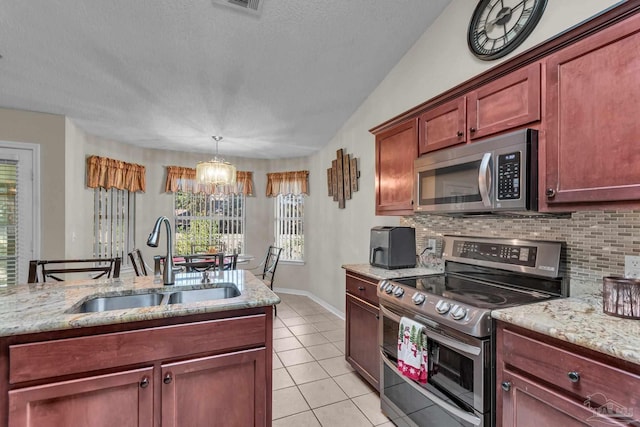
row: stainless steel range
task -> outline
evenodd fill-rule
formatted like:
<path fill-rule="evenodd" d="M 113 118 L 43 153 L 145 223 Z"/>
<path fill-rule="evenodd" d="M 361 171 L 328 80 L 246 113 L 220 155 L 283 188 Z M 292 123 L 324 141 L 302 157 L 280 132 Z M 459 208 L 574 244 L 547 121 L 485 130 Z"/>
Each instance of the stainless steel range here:
<path fill-rule="evenodd" d="M 444 256 L 445 260 L 445 274 L 379 282 L 378 293 L 380 302 L 381 398 L 382 411 L 398 426 L 493 426 L 495 407 L 494 343 L 491 315 L 492 310 L 568 296 L 568 285 L 564 279 L 563 246 L 561 242 L 537 241 L 459 236 L 445 236 Z M 420 384 L 400 374 L 397 369 L 398 330 L 403 316 L 421 324 L 428 354 L 428 380 L 426 384 Z"/>

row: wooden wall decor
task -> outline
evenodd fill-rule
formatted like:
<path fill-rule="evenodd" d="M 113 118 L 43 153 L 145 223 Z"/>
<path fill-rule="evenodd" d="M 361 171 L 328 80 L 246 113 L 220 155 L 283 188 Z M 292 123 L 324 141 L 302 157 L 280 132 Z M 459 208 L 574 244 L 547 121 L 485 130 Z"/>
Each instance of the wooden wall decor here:
<path fill-rule="evenodd" d="M 338 207 L 342 209 L 345 208 L 345 201 L 352 198 L 353 192 L 358 191 L 358 179 L 360 176 L 357 166 L 357 159 L 352 157 L 348 154 L 344 154 L 343 149 L 339 149 L 336 153 L 336 159 L 332 161 L 332 166 L 327 169 L 327 176 L 328 196 L 332 197 L 334 201 L 338 201 Z"/>

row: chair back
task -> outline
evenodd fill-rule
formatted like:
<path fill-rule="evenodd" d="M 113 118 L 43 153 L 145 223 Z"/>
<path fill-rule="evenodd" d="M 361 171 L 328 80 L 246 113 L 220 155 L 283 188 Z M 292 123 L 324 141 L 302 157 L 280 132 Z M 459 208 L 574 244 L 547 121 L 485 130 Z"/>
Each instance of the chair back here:
<path fill-rule="evenodd" d="M 237 266 L 238 254 L 228 254 L 230 255 L 225 255 L 224 258 L 223 270 L 236 270 Z"/>
<path fill-rule="evenodd" d="M 140 249 L 135 249 L 128 253 L 130 259 L 136 276 L 147 276 L 148 274 Z"/>
<path fill-rule="evenodd" d="M 48 278 L 57 281 L 63 281 L 67 279 L 67 275 L 73 273 L 92 273 L 90 279 L 96 279 L 104 277 L 109 278 L 118 278 L 120 273 L 121 261 L 120 257 L 113 258 L 76 259 L 64 260 L 30 260 L 29 267 L 28 283 L 46 282 Z M 65 275 L 63 279 L 59 275 Z M 37 271 L 40 266 L 40 272 Z"/>
<path fill-rule="evenodd" d="M 281 252 L 283 248 L 276 247 L 272 245 L 268 249 L 266 255 L 262 277 L 263 281 L 272 289 L 276 270 Z"/>
<path fill-rule="evenodd" d="M 188 257 L 182 262 L 175 262 L 175 266 L 184 267 L 186 272 L 216 271 L 223 268 L 225 254 L 218 252 L 220 253 L 203 255 L 196 257 Z"/>

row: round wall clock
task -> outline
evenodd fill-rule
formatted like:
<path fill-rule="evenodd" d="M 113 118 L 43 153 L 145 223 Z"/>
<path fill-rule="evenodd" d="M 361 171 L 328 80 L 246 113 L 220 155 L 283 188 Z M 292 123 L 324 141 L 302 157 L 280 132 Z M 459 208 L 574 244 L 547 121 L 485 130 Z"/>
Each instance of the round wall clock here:
<path fill-rule="evenodd" d="M 547 0 L 481 0 L 474 11 L 469 25 L 468 36 L 468 45 L 473 54 L 483 60 L 493 60 L 504 56 L 511 52 L 527 38 L 539 21 L 545 8 Z"/>

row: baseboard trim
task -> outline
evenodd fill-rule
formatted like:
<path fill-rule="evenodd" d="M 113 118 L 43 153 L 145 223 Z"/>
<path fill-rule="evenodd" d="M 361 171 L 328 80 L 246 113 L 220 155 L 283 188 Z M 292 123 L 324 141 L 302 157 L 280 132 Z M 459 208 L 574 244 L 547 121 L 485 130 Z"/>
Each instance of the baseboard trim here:
<path fill-rule="evenodd" d="M 277 293 L 281 293 L 297 295 L 305 296 L 309 298 L 320 305 L 324 308 L 331 312 L 338 317 L 343 320 L 345 320 L 345 313 L 337 309 L 325 301 L 319 298 L 310 292 L 286 288 L 277 288 L 277 287 L 272 290 Z"/>

